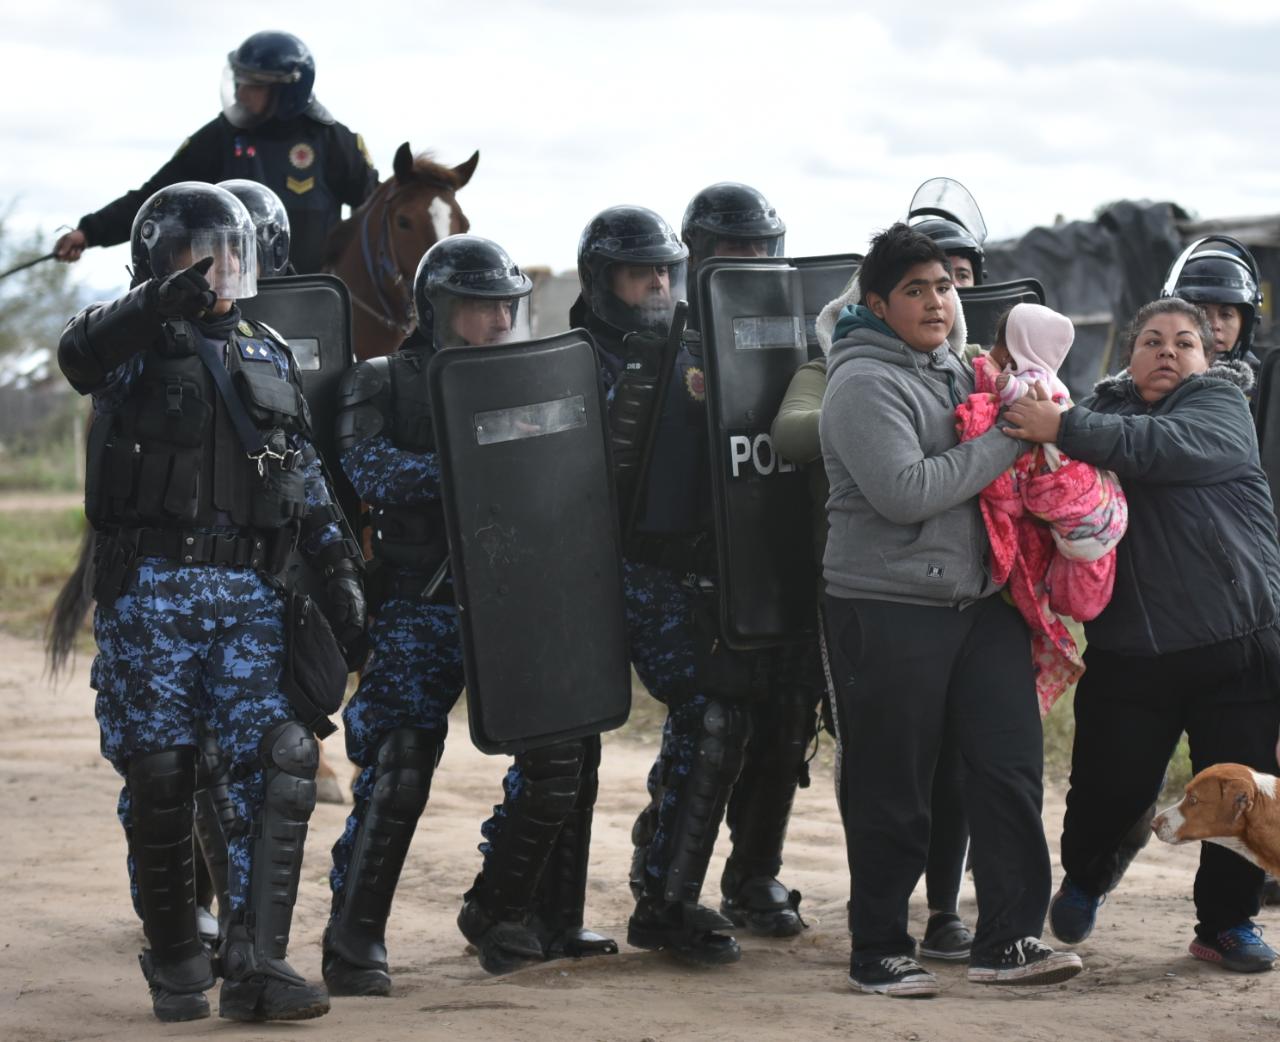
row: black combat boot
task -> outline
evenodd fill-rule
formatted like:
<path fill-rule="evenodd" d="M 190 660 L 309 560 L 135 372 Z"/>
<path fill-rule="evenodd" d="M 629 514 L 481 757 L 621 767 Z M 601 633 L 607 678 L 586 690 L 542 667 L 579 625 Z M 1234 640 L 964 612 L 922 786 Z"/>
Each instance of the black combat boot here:
<path fill-rule="evenodd" d="M 220 995 L 219 1016 L 236 1021 L 298 1020 L 320 1017 L 330 1010 L 327 990 L 309 983 L 288 964 L 286 956 L 308 822 L 315 803 L 315 776 L 319 748 L 312 734 L 299 722 L 291 721 L 276 726 L 263 738 L 261 756 L 265 771 L 264 799 L 254 822 L 249 892 L 246 906 L 233 917 L 222 952 L 223 983 Z"/>
<path fill-rule="evenodd" d="M 588 748 L 575 809 L 564 821 L 542 874 L 535 900 L 535 911 L 531 924 L 542 942 L 546 959 L 618 953 L 618 946 L 614 940 L 583 928 L 584 907 L 593 810 L 598 788 L 599 737 L 594 736 L 583 741 Z"/>
<path fill-rule="evenodd" d="M 214 984 L 210 956 L 197 931 L 192 825 L 195 778 L 195 751 L 187 746 L 134 757 L 127 770 L 133 817 L 129 846 L 135 863 L 139 905 L 149 946 L 138 958 L 150 989 L 155 1017 L 167 1023 L 207 1018 L 211 1009 L 203 992 Z"/>
<path fill-rule="evenodd" d="M 335 896 L 334 907 L 323 940 L 322 973 L 332 996 L 386 996 L 392 987 L 384 938 L 395 890 L 419 819 L 428 801 L 432 777 L 443 751 L 443 742 L 431 731 L 405 727 L 390 731 L 379 745 L 374 786 L 357 833 L 343 890 Z"/>
<path fill-rule="evenodd" d="M 664 839 L 665 863 L 662 879 L 645 873 L 644 890 L 628 923 L 628 943 L 641 949 L 664 950 L 679 960 L 698 965 L 719 965 L 737 961 L 741 954 L 737 941 L 721 931 L 731 930 L 734 924 L 719 913 L 697 904 L 730 788 L 741 766 L 746 724 L 741 708 L 733 704 L 711 702 L 705 712 L 691 770 L 684 777 L 671 779 L 675 795 L 675 811 Z"/>

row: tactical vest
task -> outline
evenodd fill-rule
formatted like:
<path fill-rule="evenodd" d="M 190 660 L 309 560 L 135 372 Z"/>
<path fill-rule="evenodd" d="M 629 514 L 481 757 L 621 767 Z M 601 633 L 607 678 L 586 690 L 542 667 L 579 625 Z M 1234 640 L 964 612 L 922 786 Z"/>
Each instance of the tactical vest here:
<path fill-rule="evenodd" d="M 433 572 L 449 554 L 442 506 L 438 502 L 409 506 L 389 504 L 375 509 L 372 516 L 374 556 L 393 567 L 418 572 Z M 384 432 L 396 448 L 417 454 L 436 453 L 426 372 L 429 355 L 424 351 L 399 351 L 387 357 L 388 392 L 377 403 L 384 416 Z"/>
<path fill-rule="evenodd" d="M 330 157 L 327 153 L 333 137 L 325 126 L 304 116 L 280 126 L 272 126 L 269 133 L 230 129 L 222 161 L 222 179 L 245 178 L 268 186 L 279 195 L 289 216 L 291 231 L 291 257 L 297 270 L 304 272 L 319 270 L 328 234 L 340 219 L 341 206 L 326 179 Z"/>
<path fill-rule="evenodd" d="M 225 525 L 252 531 L 272 531 L 302 517 L 306 509 L 304 476 L 296 453 L 291 452 L 287 463 L 264 459 L 262 466 L 249 459 L 207 369 L 196 354 L 174 351 L 172 332 L 166 332 L 169 351 L 147 350 L 141 370 L 120 408 L 96 417 L 90 431 L 86 463 L 86 515 L 97 527 L 194 529 Z M 245 411 L 270 445 L 282 446 L 288 435 L 308 433 L 306 405 L 297 385 L 279 376 L 264 338 L 241 338 L 234 331 L 226 343 L 226 365 Z M 203 335 L 195 327 L 185 324 L 191 336 Z"/>

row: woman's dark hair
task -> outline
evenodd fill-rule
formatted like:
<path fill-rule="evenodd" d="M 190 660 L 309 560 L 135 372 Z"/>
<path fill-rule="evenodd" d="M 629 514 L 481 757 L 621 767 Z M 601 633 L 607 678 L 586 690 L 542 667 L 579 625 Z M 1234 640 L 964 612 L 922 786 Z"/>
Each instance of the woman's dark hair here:
<path fill-rule="evenodd" d="M 1204 310 L 1197 305 L 1178 297 L 1165 297 L 1145 304 L 1137 312 L 1127 328 L 1125 334 L 1124 360 L 1127 365 L 1137 338 L 1149 320 L 1158 315 L 1167 314 L 1180 314 L 1191 318 L 1195 324 L 1203 350 L 1207 358 L 1212 355 L 1214 339 L 1211 326 Z"/>
<path fill-rule="evenodd" d="M 912 267 L 924 263 L 939 261 L 950 276 L 952 270 L 948 257 L 932 239 L 899 222 L 874 237 L 858 272 L 858 284 L 862 301 L 866 304 L 869 293 L 875 293 L 886 300 L 892 290 Z"/>

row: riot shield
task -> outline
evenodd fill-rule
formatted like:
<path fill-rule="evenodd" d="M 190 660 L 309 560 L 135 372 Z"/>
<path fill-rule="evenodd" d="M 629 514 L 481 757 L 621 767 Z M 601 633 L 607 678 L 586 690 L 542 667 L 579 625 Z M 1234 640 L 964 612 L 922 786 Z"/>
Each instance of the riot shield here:
<path fill-rule="evenodd" d="M 346 285 L 337 277 L 326 273 L 259 279 L 257 295 L 239 302 L 242 315 L 268 325 L 287 341 L 296 361 L 312 419 L 313 442 L 324 459 L 335 484 L 339 500 L 349 520 L 358 514 L 358 499 L 341 469 L 336 448 L 335 427 L 337 408 L 337 386 L 344 372 L 353 364 L 351 337 L 351 301 Z"/>
<path fill-rule="evenodd" d="M 496 347 L 445 349 L 429 362 L 428 378 L 453 579 L 457 596 L 472 739 L 483 752 L 515 752 L 621 726 L 627 717 L 631 699 L 619 531 L 598 358 L 590 336 L 578 329 L 552 337 Z"/>
<path fill-rule="evenodd" d="M 1280 517 L 1280 350 L 1274 348 L 1264 356 L 1259 371 L 1253 402 L 1256 415 L 1257 438 L 1261 464 L 1271 488 L 1273 501 Z"/>
<path fill-rule="evenodd" d="M 1045 296 L 1043 287 L 1039 281 L 1033 278 L 1024 278 L 1000 283 L 989 283 L 973 286 L 956 288 L 967 325 L 967 340 L 989 350 L 993 346 L 996 326 L 999 318 L 1004 311 L 1019 303 L 1044 304 Z"/>
<path fill-rule="evenodd" d="M 775 453 L 769 431 L 795 370 L 807 360 L 805 267 L 789 260 L 711 258 L 700 264 L 698 294 L 707 389 L 714 509 L 719 570 L 722 635 L 731 648 L 748 649 L 807 639 L 815 628 L 816 577 L 811 556 L 809 490 L 801 470 Z M 836 265 L 813 264 L 814 285 L 840 283 L 831 297 L 841 290 L 849 274 L 835 272 Z M 814 314 L 830 299 L 816 300 L 827 291 L 814 289 Z"/>
<path fill-rule="evenodd" d="M 859 254 L 840 254 L 791 259 L 790 263 L 800 271 L 802 284 L 806 334 L 809 359 L 823 356 L 815 328 L 818 315 L 827 304 L 843 293 L 860 266 L 863 256 Z"/>

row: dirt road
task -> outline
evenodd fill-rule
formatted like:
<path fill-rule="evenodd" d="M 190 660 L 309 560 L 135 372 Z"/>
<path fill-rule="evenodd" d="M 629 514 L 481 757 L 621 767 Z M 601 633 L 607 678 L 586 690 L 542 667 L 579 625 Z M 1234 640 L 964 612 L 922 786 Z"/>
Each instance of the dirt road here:
<path fill-rule="evenodd" d="M 5 825 L 0 845 L 0 1038 L 38 1042 L 196 1037 L 329 1040 L 624 1040 L 861 1039 L 874 1040 L 1213 1040 L 1280 1039 L 1280 973 L 1251 978 L 1222 973 L 1185 955 L 1192 918 L 1190 882 L 1197 852 L 1153 843 L 1105 908 L 1096 935 L 1081 948 L 1087 972 L 1060 987 L 1021 991 L 970 986 L 961 968 L 941 967 L 942 996 L 914 1003 L 852 994 L 845 984 L 849 946 L 843 923 L 847 884 L 842 839 L 828 775 L 819 770 L 813 787 L 801 793 L 787 849 L 786 882 L 801 889 L 810 930 L 790 942 L 744 938 L 740 965 L 693 973 L 658 955 L 627 949 L 614 958 L 540 965 L 501 979 L 485 976 L 453 925 L 460 899 L 478 866 L 478 826 L 497 797 L 505 762 L 473 750 L 458 720 L 404 874 L 388 934 L 396 992 L 390 999 L 337 1000 L 330 1016 L 307 1024 L 249 1027 L 213 1020 L 165 1027 L 153 1020 L 136 958 L 142 935 L 127 898 L 123 838 L 113 815 L 120 780 L 99 755 L 85 660 L 68 683 L 52 689 L 42 678 L 38 645 L 0 635 L 0 784 Z M 630 825 L 643 800 L 643 783 L 655 746 L 616 736 L 606 740 L 588 903 L 588 924 L 623 939 L 630 906 L 626 885 Z M 319 941 L 328 907 L 328 847 L 338 834 L 346 808 L 322 804 L 316 811 L 296 916 L 294 963 L 313 978 L 319 976 Z M 1063 805 L 1055 792 L 1045 815 L 1054 849 Z M 726 845 L 723 836 L 706 891 L 713 902 Z M 961 910 L 973 915 L 972 888 L 967 881 Z M 926 912 L 918 894 L 912 921 L 921 926 Z M 1279 939 L 1277 915 L 1263 917 Z"/>

